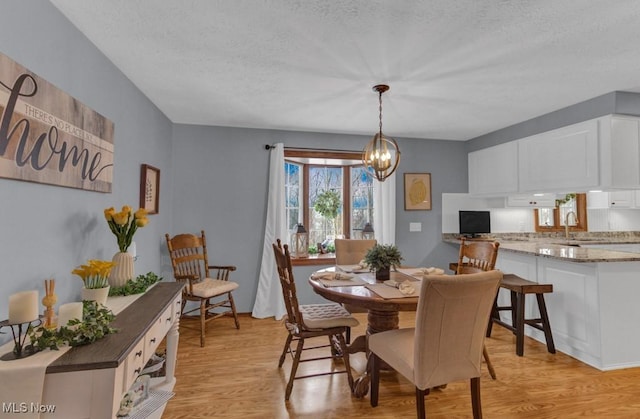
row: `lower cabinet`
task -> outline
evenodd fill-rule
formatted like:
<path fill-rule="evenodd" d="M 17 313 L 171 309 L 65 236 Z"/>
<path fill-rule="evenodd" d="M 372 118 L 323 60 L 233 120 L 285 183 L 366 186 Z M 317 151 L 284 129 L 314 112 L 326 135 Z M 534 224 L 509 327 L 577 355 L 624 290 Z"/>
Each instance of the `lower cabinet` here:
<path fill-rule="evenodd" d="M 179 335 L 178 331 L 181 305 L 181 295 L 182 285 L 177 283 L 158 283 L 117 315 L 112 326 L 118 329 L 118 333 L 112 334 L 90 345 L 73 348 L 52 363 L 47 369 L 44 386 L 43 404 L 56 406 L 55 414 L 47 414 L 47 418 L 80 419 L 78 418 L 105 419 L 115 418 L 122 398 L 134 382 L 161 342 L 166 336 L 166 376 L 152 379 L 150 389 L 171 391 L 175 383 L 175 370 Z M 158 418 L 162 413 L 162 407 L 156 413 Z"/>
<path fill-rule="evenodd" d="M 544 295 L 555 345 L 558 350 L 600 370 L 608 370 L 640 366 L 640 337 L 637 332 L 637 320 L 640 316 L 640 307 L 636 300 L 640 290 L 640 282 L 637 278 L 637 273 L 640 269 L 640 262 L 613 262 L 587 263 L 567 262 L 553 258 L 525 255 L 508 252 L 500 252 L 496 267 L 506 273 L 512 273 L 535 282 L 553 284 L 553 292 Z M 539 317 L 534 295 L 527 295 L 526 306 L 527 318 Z M 543 332 L 525 325 L 525 334 L 543 344 L 545 340 Z M 498 298 L 499 305 L 509 305 L 509 293 L 501 289 Z M 500 316 L 510 322 L 510 312 L 502 311 Z"/>

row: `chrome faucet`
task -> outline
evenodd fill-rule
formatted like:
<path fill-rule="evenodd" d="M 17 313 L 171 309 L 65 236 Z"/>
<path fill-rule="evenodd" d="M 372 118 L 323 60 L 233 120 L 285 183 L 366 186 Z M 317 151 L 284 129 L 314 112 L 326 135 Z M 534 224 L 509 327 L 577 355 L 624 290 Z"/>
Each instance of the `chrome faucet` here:
<path fill-rule="evenodd" d="M 570 211 L 566 213 L 564 222 L 565 228 L 565 236 L 566 240 L 569 240 L 569 221 L 570 215 L 573 215 L 574 221 L 576 226 L 578 223 L 577 215 L 574 211 Z"/>

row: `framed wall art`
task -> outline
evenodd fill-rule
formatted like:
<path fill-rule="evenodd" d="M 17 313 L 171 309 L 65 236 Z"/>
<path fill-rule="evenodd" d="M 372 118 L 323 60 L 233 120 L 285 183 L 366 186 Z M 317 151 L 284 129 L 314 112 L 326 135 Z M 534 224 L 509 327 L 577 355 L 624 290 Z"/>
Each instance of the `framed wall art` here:
<path fill-rule="evenodd" d="M 142 164 L 141 169 L 140 196 L 140 208 L 144 208 L 148 214 L 158 214 L 159 210 L 160 173 L 160 170 L 152 166 L 146 164 Z"/>
<path fill-rule="evenodd" d="M 432 210 L 431 191 L 431 173 L 404 173 L 404 203 L 405 201 L 404 210 Z"/>

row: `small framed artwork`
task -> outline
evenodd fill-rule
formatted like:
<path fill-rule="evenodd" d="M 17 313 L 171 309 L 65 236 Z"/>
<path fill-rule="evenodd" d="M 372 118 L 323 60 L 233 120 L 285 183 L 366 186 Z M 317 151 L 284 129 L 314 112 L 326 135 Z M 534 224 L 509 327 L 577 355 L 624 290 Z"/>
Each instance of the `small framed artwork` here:
<path fill-rule="evenodd" d="M 144 208 L 148 214 L 158 214 L 159 210 L 160 173 L 160 170 L 152 166 L 146 164 L 142 164 L 141 169 L 140 198 L 140 208 Z"/>
<path fill-rule="evenodd" d="M 404 210 L 432 210 L 431 191 L 431 173 L 404 173 L 404 191 L 405 201 Z"/>

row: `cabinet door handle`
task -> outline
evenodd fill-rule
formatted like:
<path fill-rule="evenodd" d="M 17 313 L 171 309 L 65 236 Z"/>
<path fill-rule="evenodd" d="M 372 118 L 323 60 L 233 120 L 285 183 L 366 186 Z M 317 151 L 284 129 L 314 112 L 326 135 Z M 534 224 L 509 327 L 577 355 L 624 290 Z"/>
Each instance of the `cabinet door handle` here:
<path fill-rule="evenodd" d="M 154 336 L 151 340 L 150 338 L 150 343 L 155 343 L 156 342 L 156 338 Z"/>
<path fill-rule="evenodd" d="M 141 368 L 139 367 L 135 369 L 134 372 L 135 374 L 139 374 L 141 372 Z"/>
<path fill-rule="evenodd" d="M 167 319 L 166 317 L 166 322 L 169 323 L 170 323 L 172 319 L 170 318 L 172 317 L 168 317 Z"/>
<path fill-rule="evenodd" d="M 142 350 L 141 350 L 135 353 L 136 358 L 137 357 L 141 357 L 142 355 Z"/>

